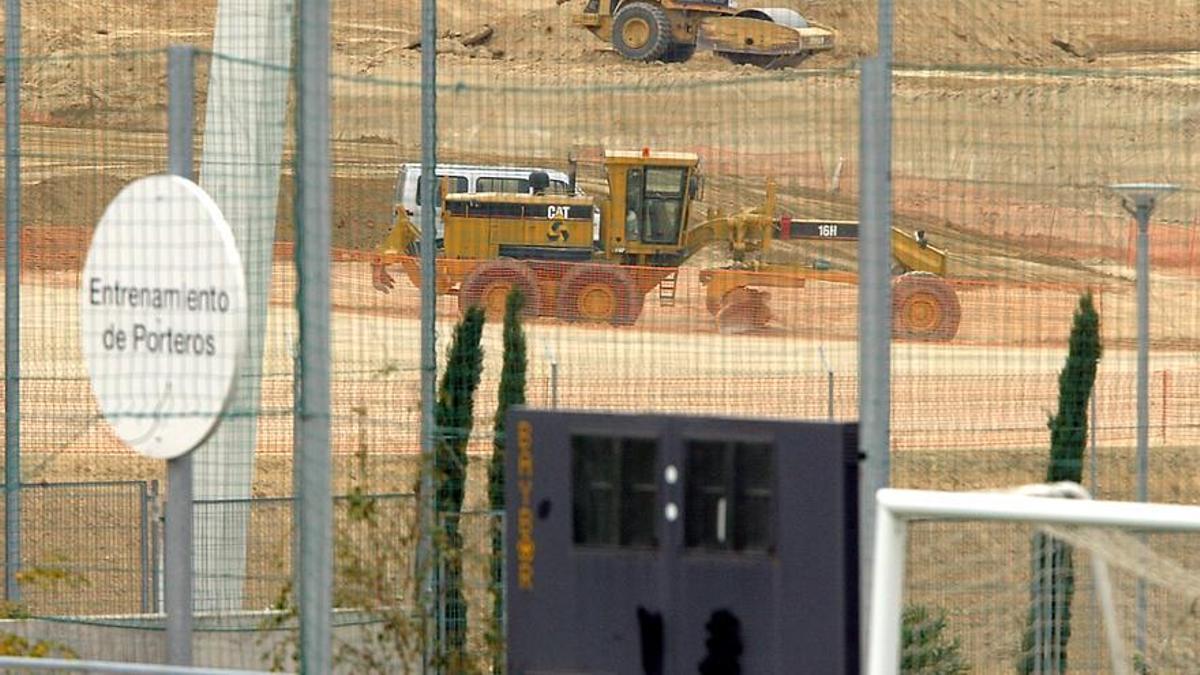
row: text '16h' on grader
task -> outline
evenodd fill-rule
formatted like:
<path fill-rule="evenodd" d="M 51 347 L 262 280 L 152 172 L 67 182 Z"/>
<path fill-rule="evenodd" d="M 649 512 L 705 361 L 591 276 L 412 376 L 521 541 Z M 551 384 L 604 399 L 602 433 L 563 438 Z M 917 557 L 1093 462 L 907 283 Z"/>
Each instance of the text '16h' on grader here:
<path fill-rule="evenodd" d="M 849 272 L 763 262 L 762 255 L 776 239 L 857 239 L 859 223 L 853 221 L 798 219 L 776 215 L 775 183 L 768 181 L 764 205 L 728 214 L 709 212 L 703 220 L 691 212 L 702 188 L 698 154 L 644 150 L 604 152 L 608 192 L 606 197 L 544 194 L 545 174 L 530 174 L 531 194 L 492 193 L 450 194 L 442 190 L 444 238 L 436 259 L 437 295 L 457 295 L 460 310 L 481 304 L 490 318 L 502 315 L 506 296 L 513 287 L 523 291 L 529 316 L 555 317 L 563 321 L 631 325 L 640 318 L 648 293 L 657 288 L 662 304 L 672 304 L 680 266 L 704 247 L 721 243 L 729 253 L 727 265 L 699 270 L 706 305 L 723 331 L 744 331 L 762 328 L 773 318 L 763 288 L 801 288 L 808 279 L 856 284 L 858 276 Z M 945 280 L 947 253 L 928 244 L 920 232 L 915 237 L 893 227 L 893 332 L 899 338 L 945 342 L 955 336 L 962 313 L 956 292 Z M 396 225 L 378 248 L 371 267 L 374 286 L 385 293 L 395 286 L 389 267 L 398 263 L 415 286 L 420 286 L 419 230 L 402 209 L 396 209 Z M 598 235 L 592 234 L 598 213 Z"/>

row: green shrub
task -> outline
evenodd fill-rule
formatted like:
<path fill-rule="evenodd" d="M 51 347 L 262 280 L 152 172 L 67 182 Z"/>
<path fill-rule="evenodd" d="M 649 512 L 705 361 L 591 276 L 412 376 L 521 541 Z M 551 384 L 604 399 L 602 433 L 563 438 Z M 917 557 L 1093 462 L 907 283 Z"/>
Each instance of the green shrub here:
<path fill-rule="evenodd" d="M 946 634 L 947 622 L 943 611 L 932 612 L 924 606 L 911 605 L 904 608 L 902 616 L 902 634 L 901 673 L 908 675 L 959 675 L 969 672 L 969 667 L 962 654 L 959 640 Z"/>

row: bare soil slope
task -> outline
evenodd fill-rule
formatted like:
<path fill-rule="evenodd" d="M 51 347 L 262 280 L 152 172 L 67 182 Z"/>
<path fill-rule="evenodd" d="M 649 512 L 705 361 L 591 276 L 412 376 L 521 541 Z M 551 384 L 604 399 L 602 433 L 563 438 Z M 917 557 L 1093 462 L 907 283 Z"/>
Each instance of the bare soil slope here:
<path fill-rule="evenodd" d="M 123 182 L 163 163 L 164 151 L 157 139 L 165 126 L 165 58 L 155 51 L 175 42 L 210 46 L 217 0 L 62 1 L 25 3 L 23 114 L 28 124 L 25 211 L 30 225 L 88 226 Z M 798 109 L 792 84 L 754 91 L 693 91 L 675 98 L 655 94 L 660 110 L 645 107 L 650 98 L 582 95 L 556 106 L 551 96 L 517 93 L 450 100 L 443 106 L 446 156 L 475 161 L 560 158 L 563 144 L 655 143 L 701 149 L 712 172 L 758 184 L 768 172 L 793 170 L 801 160 L 813 166 L 804 194 L 794 185 L 783 195 L 812 215 L 853 216 L 853 194 L 834 199 L 822 191 L 841 156 L 853 157 L 856 100 L 833 80 L 818 91 L 822 103 Z M 906 127 L 919 137 L 904 139 L 904 119 L 898 119 L 897 147 L 929 146 L 929 158 L 901 158 L 921 167 L 915 177 L 938 175 L 1001 184 L 1020 178 L 1033 182 L 1087 184 L 1108 178 L 1109 147 L 1084 155 L 1091 145 L 1077 136 L 1129 124 L 1147 101 L 1192 126 L 1200 105 L 1194 86 L 1148 88 L 1138 81 L 1099 77 L 1065 87 L 1003 73 L 991 80 L 949 72 L 898 82 L 898 111 L 931 118 Z M 1111 72 L 1113 68 L 1158 69 L 1195 64 L 1200 48 L 1200 10 L 1190 0 L 1134 0 L 1081 4 L 1040 0 L 903 0 L 896 4 L 896 57 L 901 63 L 943 65 L 984 64 Z M 413 47 L 420 21 L 420 0 L 345 0 L 334 3 L 334 70 L 338 75 L 370 78 L 335 88 L 335 215 L 339 245 L 368 249 L 387 226 L 394 164 L 415 156 L 416 96 L 411 86 L 386 88 L 370 82 L 416 82 L 421 49 Z M 684 64 L 642 64 L 623 61 L 605 44 L 570 23 L 584 0 L 461 0 L 439 2 L 442 82 L 501 83 L 541 88 L 622 85 L 670 88 L 703 80 L 755 78 L 762 72 L 703 54 Z M 970 260 L 991 277 L 1011 259 L 1033 255 L 1028 249 L 1003 249 L 1004 238 L 1042 236 L 1047 253 L 1063 241 L 1078 241 L 1070 223 L 1093 229 L 1082 217 L 1092 203 L 1074 212 L 1025 207 L 1053 201 L 1043 195 L 1021 195 L 1021 202 L 1005 201 L 981 192 L 953 194 L 940 182 L 904 182 L 899 171 L 898 207 Z M 875 51 L 875 0 L 766 0 L 757 4 L 785 5 L 837 30 L 839 47 L 802 65 L 807 70 L 844 67 Z M 1017 166 L 1023 175 L 970 175 L 995 150 L 1041 152 L 1043 148 L 1062 148 L 1040 177 L 1036 163 Z M 953 123 L 983 139 L 955 160 L 932 137 L 932 128 Z M 1034 127 L 1048 115 L 1074 120 L 1028 149 L 1011 150 L 1024 122 Z M 458 38 L 488 25 L 494 33 L 479 47 L 464 47 Z M 744 186 L 727 189 L 732 205 L 754 197 Z M 280 200 L 281 223 L 286 223 L 291 198 L 286 185 Z M 849 187 L 856 182 L 852 158 L 841 180 Z M 1066 224 L 1047 234 L 1041 224 L 1046 218 Z M 956 118 L 938 121 L 929 116 L 948 112 Z M 203 104 L 203 63 L 197 97 Z"/>
<path fill-rule="evenodd" d="M 1099 57 L 1112 54 L 1187 51 L 1200 49 L 1200 12 L 1188 0 L 1131 0 L 1127 2 L 1063 3 L 1050 0 L 903 0 L 895 5 L 896 60 L 909 63 L 938 64 L 1054 65 L 1088 61 L 1088 51 Z M 160 48 L 171 42 L 210 43 L 216 0 L 163 3 L 159 0 L 125 0 L 107 3 L 88 0 L 65 0 L 24 4 L 24 45 L 28 53 L 53 54 Z M 590 62 L 596 49 L 605 46 L 569 22 L 572 15 L 582 10 L 583 0 L 459 0 L 439 2 L 439 28 L 446 33 L 467 33 L 486 24 L 496 29 L 492 42 L 508 59 L 557 63 Z M 377 54 L 410 42 L 420 27 L 420 0 L 348 0 L 334 3 L 335 51 L 341 54 Z M 786 6 L 838 31 L 839 50 L 812 63 L 815 67 L 839 65 L 875 51 L 876 0 L 756 0 L 743 6 Z M 1067 44 L 1082 54 L 1071 54 Z"/>

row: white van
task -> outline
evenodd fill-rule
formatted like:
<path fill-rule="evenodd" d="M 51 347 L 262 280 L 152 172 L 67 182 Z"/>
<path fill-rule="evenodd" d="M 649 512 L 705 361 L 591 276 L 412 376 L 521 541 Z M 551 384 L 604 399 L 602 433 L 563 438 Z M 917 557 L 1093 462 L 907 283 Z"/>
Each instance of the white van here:
<path fill-rule="evenodd" d="M 441 164 L 436 167 L 436 176 L 448 178 L 450 193 L 473 193 L 492 192 L 526 194 L 530 192 L 529 177 L 532 172 L 545 172 L 550 180 L 547 194 L 583 194 L 578 191 L 572 191 L 570 177 L 562 171 L 533 167 L 495 166 L 449 164 Z M 414 224 L 420 228 L 421 200 L 421 167 L 419 163 L 406 163 L 401 165 L 396 185 L 394 207 L 396 212 L 403 208 Z M 443 238 L 444 227 L 439 207 L 436 216 L 436 236 L 439 243 Z"/>

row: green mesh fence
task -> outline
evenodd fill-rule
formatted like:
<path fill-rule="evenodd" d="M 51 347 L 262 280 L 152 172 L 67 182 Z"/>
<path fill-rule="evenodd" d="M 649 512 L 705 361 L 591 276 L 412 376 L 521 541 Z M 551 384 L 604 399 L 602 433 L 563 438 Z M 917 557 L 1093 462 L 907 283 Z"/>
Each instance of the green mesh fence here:
<path fill-rule="evenodd" d="M 1193 47 L 1200 15 L 1188 2 L 1101 3 L 1086 10 L 1037 3 L 897 2 L 893 167 L 895 226 L 947 253 L 943 284 L 956 327 L 929 340 L 899 335 L 892 352 L 892 483 L 904 487 L 980 490 L 1042 480 L 1072 313 L 1081 292 L 1094 293 L 1105 351 L 1095 386 L 1083 480 L 1096 496 L 1121 500 L 1134 496 L 1136 310 L 1133 223 L 1107 184 L 1151 179 L 1183 186 L 1154 210 L 1151 233 L 1150 495 L 1160 501 L 1194 503 L 1200 390 L 1197 312 L 1200 65 Z M 522 189 L 498 166 L 568 173 L 575 158 L 579 191 L 602 202 L 608 195 L 604 151 L 695 152 L 705 181 L 691 219 L 763 204 L 773 181 L 779 217 L 855 221 L 859 195 L 859 58 L 875 52 L 874 3 L 860 1 L 792 7 L 836 30 L 837 48 L 794 69 L 766 72 L 701 52 L 686 63 L 631 64 L 571 21 L 586 2 L 562 3 L 441 3 L 439 152 L 442 160 L 475 166 L 467 190 Z M 87 244 L 105 205 L 131 180 L 167 168 L 166 45 L 182 41 L 212 50 L 216 3 L 27 3 L 22 3 L 22 478 L 25 483 L 165 479 L 163 466 L 125 450 L 98 415 L 79 350 L 78 291 Z M 526 321 L 529 404 L 567 408 L 852 420 L 858 416 L 856 243 L 791 237 L 774 241 L 747 280 L 768 293 L 766 322 L 726 322 L 711 278 L 736 257 L 721 241 L 702 247 L 664 281 L 654 266 L 632 265 L 642 309 L 630 326 L 578 322 L 551 307 Z M 262 352 L 249 379 L 260 392 L 230 409 L 237 459 L 211 471 L 197 533 L 202 620 L 197 665 L 290 666 L 290 514 L 297 272 L 293 266 L 294 121 L 246 103 L 289 74 L 263 57 L 202 51 L 196 62 L 196 166 L 268 223 L 242 252 L 259 260 Z M 418 2 L 335 2 L 332 94 L 333 214 L 332 414 L 335 494 L 412 494 L 419 470 L 419 291 L 408 251 L 388 259 L 391 292 L 375 290 L 377 251 L 406 207 L 401 171 L 420 160 Z M 910 545 L 910 597 L 947 612 L 948 627 L 978 670 L 1008 669 L 1019 646 L 1029 583 L 1029 533 L 954 524 L 915 532 Z M 339 501 L 335 599 L 341 662 L 369 670 L 371 658 L 413 664 L 428 623 L 414 608 L 412 500 L 380 499 L 373 520 L 346 521 L 355 508 Z M 28 589 L 26 610 L 70 626 L 102 623 L 96 616 L 141 615 L 157 589 L 144 587 L 137 499 L 98 508 L 112 516 L 100 538 L 79 525 L 35 535 L 41 508 L 32 490 L 26 497 L 24 564 L 35 568 L 44 549 L 65 569 L 87 570 L 87 586 L 48 595 Z M 485 665 L 499 648 L 491 615 L 486 474 L 502 357 L 500 323 L 488 321 L 464 486 L 462 606 L 441 627 L 464 625 L 470 657 Z M 127 646 L 127 660 L 155 659 L 162 634 L 122 623 L 117 637 L 75 632 L 62 641 L 83 656 L 112 656 L 108 644 Z M 469 267 L 461 267 L 437 299 L 438 358 L 444 364 Z M 226 93 L 249 117 L 215 131 L 210 122 L 213 73 L 222 69 L 246 77 Z M 1080 670 L 1090 670 L 1104 648 L 1094 628 L 1079 628 Z M 273 137 L 281 140 L 278 181 L 251 180 L 271 159 Z M 204 168 L 205 155 L 224 139 L 231 157 Z M 389 645 L 375 654 L 353 649 L 383 632 Z M 1152 614 L 1151 629 L 1161 638 L 1171 620 Z M 1133 595 L 1127 578 L 1116 587 L 1127 609 Z M 380 574 L 364 563 L 391 553 Z M 994 581 L 974 578 L 979 569 L 995 570 Z"/>

